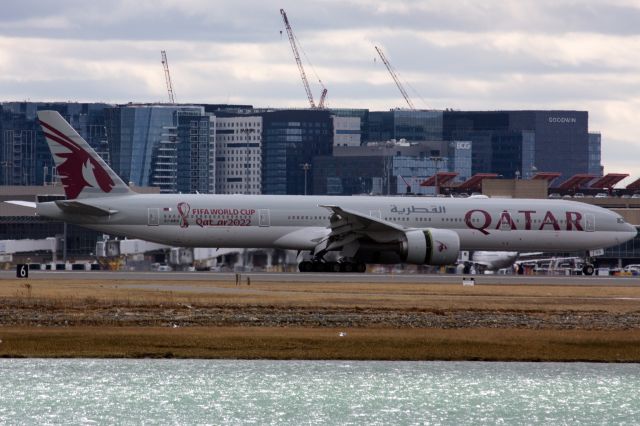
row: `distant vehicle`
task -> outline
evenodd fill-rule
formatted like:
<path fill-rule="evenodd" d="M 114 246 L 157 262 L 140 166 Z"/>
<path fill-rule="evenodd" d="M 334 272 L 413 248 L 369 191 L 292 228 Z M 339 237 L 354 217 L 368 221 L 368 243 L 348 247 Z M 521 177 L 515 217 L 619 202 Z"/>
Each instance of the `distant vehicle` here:
<path fill-rule="evenodd" d="M 549 194 L 548 198 L 553 199 L 560 199 L 561 197 L 562 196 L 558 193 L 553 193 Z"/>
<path fill-rule="evenodd" d="M 628 199 L 632 198 L 631 195 L 627 194 L 624 194 L 619 197 L 622 199 Z"/>
<path fill-rule="evenodd" d="M 575 193 L 573 197 L 574 198 L 583 198 L 585 197 L 584 193 Z"/>
<path fill-rule="evenodd" d="M 562 198 L 567 199 L 573 198 L 572 197 L 572 196 L 568 194 L 566 194 L 562 196 Z"/>
<path fill-rule="evenodd" d="M 640 273 L 640 264 L 632 264 L 625 266 L 623 269 L 623 271 L 627 272 L 631 272 Z"/>
<path fill-rule="evenodd" d="M 634 194 L 630 197 L 633 199 L 638 199 L 640 198 L 640 194 L 636 194 L 638 193 Z"/>
<path fill-rule="evenodd" d="M 599 193 L 595 195 L 595 198 L 609 198 L 609 195 L 606 193 Z"/>
<path fill-rule="evenodd" d="M 157 271 L 160 272 L 171 272 L 172 270 L 172 269 L 169 265 L 163 264 L 162 264 L 158 266 Z"/>

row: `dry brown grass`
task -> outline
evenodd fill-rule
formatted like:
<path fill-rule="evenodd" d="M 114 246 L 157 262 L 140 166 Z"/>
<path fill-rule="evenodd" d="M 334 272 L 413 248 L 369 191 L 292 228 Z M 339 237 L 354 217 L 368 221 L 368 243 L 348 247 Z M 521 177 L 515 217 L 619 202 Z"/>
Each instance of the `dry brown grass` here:
<path fill-rule="evenodd" d="M 634 312 L 639 311 L 640 287 L 537 286 L 531 285 L 488 285 L 476 286 L 385 283 L 368 284 L 364 283 L 335 284 L 331 283 L 260 283 L 254 278 L 250 287 L 246 286 L 237 287 L 231 282 L 213 282 L 198 280 L 180 281 L 177 291 L 159 291 L 152 287 L 170 285 L 168 281 L 110 280 L 81 280 L 57 281 L 32 280 L 28 293 L 22 280 L 4 280 L 0 286 L 0 298 L 45 300 L 52 304 L 65 305 L 78 302 L 120 304 L 141 304 L 150 305 L 187 303 L 205 306 L 226 304 L 239 305 L 247 304 L 258 305 L 316 307 L 382 307 L 396 309 L 455 309 L 548 311 L 576 310 L 618 312 Z M 224 290 L 216 293 L 215 289 Z"/>
<path fill-rule="evenodd" d="M 419 329 L 367 329 L 347 330 L 344 338 L 338 335 L 340 330 L 309 328 L 254 328 L 232 327 L 180 328 L 136 328 L 110 327 L 36 328 L 0 328 L 0 357 L 125 357 L 129 358 L 150 357 L 272 359 L 343 359 L 366 360 L 456 360 L 636 362 L 640 361 L 640 331 L 563 331 L 467 329 L 461 330 Z"/>

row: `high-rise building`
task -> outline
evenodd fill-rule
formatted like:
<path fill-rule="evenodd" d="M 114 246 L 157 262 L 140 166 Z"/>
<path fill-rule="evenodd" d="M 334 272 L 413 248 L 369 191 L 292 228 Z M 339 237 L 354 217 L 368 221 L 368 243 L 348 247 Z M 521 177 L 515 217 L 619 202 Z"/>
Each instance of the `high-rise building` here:
<path fill-rule="evenodd" d="M 590 132 L 588 136 L 589 145 L 588 148 L 588 173 L 598 176 L 603 176 L 603 167 L 601 161 L 601 134 L 596 132 Z"/>
<path fill-rule="evenodd" d="M 422 141 L 427 140 L 432 141 L 442 140 L 443 118 L 443 111 L 406 110 L 399 109 L 395 110 L 378 112 L 369 112 L 368 117 L 368 129 L 365 133 L 364 142 L 379 142 L 391 140 Z"/>
<path fill-rule="evenodd" d="M 263 118 L 262 161 L 262 193 L 267 194 L 311 194 L 314 187 L 312 174 L 310 170 L 314 156 L 331 155 L 333 146 L 333 124 L 330 112 L 325 110 L 280 110 L 261 114 Z"/>
<path fill-rule="evenodd" d="M 152 105 L 123 105 L 105 109 L 106 124 L 112 168 L 126 182 L 131 182 L 138 186 L 159 186 L 162 192 L 193 192 L 208 188 L 205 192 L 210 192 L 211 173 L 208 167 L 215 167 L 215 162 L 209 160 L 202 176 L 188 165 L 193 161 L 202 166 L 207 161 L 212 142 L 208 123 L 209 119 L 202 106 Z M 179 163 L 182 168 L 178 177 Z M 193 182 L 200 179 L 200 183 Z"/>
<path fill-rule="evenodd" d="M 473 140 L 473 173 L 492 172 L 512 178 L 518 175 L 528 178 L 536 171 L 561 172 L 565 179 L 577 173 L 589 173 L 589 156 L 588 113 L 584 111 L 564 111 L 550 110 L 546 111 L 444 111 L 443 140 Z"/>
<path fill-rule="evenodd" d="M 333 156 L 318 156 L 314 158 L 313 173 L 314 193 L 320 195 L 388 194 L 404 194 L 408 189 L 415 194 L 434 194 L 435 187 L 421 187 L 420 183 L 436 173 L 445 171 L 459 173 L 454 181 L 464 181 L 471 176 L 471 161 L 472 143 L 468 141 L 423 141 L 421 142 L 372 143 L 356 147 L 334 147 Z"/>
<path fill-rule="evenodd" d="M 225 194 L 243 193 L 248 194 L 260 194 L 262 190 L 262 117 L 257 115 L 247 116 L 225 116 L 215 117 L 216 129 L 216 193 Z"/>
<path fill-rule="evenodd" d="M 213 116 L 200 110 L 179 110 L 175 112 L 176 134 L 176 163 L 177 167 L 176 180 L 176 191 L 183 193 L 215 193 L 215 121 Z"/>

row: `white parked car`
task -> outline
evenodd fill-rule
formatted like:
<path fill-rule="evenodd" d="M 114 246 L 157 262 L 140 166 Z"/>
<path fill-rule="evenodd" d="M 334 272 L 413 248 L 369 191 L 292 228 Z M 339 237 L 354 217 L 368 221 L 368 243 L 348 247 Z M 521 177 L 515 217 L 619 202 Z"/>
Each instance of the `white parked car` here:
<path fill-rule="evenodd" d="M 595 198 L 609 198 L 608 194 L 606 193 L 599 193 L 595 195 Z"/>

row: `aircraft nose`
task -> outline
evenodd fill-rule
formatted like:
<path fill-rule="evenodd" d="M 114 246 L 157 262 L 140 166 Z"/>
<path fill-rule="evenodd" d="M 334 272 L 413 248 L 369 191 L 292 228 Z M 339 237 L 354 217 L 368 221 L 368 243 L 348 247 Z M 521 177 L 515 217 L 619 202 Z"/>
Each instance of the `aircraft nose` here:
<path fill-rule="evenodd" d="M 638 233 L 638 230 L 636 226 L 626 223 L 627 226 L 629 234 L 629 240 L 630 240 L 636 237 Z"/>

